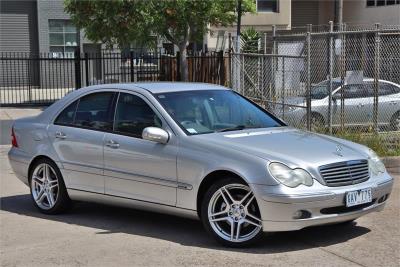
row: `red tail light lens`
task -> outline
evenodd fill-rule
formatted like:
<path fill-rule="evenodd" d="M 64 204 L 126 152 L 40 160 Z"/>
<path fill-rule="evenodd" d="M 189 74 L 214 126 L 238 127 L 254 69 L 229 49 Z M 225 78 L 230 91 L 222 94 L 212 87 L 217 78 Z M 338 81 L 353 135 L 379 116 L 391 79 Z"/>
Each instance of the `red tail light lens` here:
<path fill-rule="evenodd" d="M 14 130 L 14 127 L 12 127 L 11 134 L 11 143 L 13 147 L 18 147 L 18 145 L 16 137 Z"/>

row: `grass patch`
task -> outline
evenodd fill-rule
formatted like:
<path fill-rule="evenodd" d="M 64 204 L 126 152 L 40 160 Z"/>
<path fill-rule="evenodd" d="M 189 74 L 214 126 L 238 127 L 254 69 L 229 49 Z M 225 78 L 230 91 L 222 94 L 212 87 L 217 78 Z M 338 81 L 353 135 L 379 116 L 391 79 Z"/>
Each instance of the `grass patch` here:
<path fill-rule="evenodd" d="M 370 148 L 376 152 L 380 156 L 400 156 L 400 133 L 396 132 L 380 133 L 367 133 L 345 132 L 336 132 L 335 136 L 368 146 Z"/>

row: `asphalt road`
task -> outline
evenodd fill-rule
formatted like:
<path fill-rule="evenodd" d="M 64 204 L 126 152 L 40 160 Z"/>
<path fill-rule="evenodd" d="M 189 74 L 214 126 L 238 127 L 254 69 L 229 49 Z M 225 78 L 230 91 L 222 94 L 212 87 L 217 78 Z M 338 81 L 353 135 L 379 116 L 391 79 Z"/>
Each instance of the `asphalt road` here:
<path fill-rule="evenodd" d="M 327 226 L 307 229 L 295 232 L 277 233 L 264 237 L 261 243 L 254 247 L 245 249 L 228 249 L 220 246 L 207 236 L 199 221 L 195 221 L 171 216 L 122 208 L 86 203 L 78 203 L 67 215 L 47 216 L 40 213 L 35 209 L 31 201 L 28 188 L 15 178 L 10 168 L 6 155 L 9 146 L 2 145 L 0 149 L 0 190 L 1 200 L 0 223 L 0 266 L 7 266 L 146 266 L 259 266 L 400 266 L 400 245 L 399 184 L 400 175 L 396 175 L 395 188 L 383 212 L 370 214 L 357 220 L 356 224 L 348 226 Z"/>

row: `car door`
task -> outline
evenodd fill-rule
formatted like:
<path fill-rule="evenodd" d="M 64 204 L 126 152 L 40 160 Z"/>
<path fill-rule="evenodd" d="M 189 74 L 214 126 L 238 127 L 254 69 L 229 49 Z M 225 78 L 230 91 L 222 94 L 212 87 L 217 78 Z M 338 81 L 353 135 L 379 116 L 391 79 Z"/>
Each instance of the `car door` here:
<path fill-rule="evenodd" d="M 116 107 L 113 133 L 106 133 L 104 140 L 104 159 L 105 193 L 109 195 L 124 197 L 139 200 L 170 205 L 176 205 L 177 179 L 176 163 L 178 146 L 177 147 L 177 140 L 166 123 L 147 99 L 138 94 L 121 92 L 119 95 Z M 170 133 L 170 141 L 166 144 L 162 144 L 142 139 L 142 133 L 143 129 L 150 126 L 159 127 L 164 129 Z"/>
<path fill-rule="evenodd" d="M 360 84 L 350 84 L 345 86 L 337 91 L 333 96 L 334 101 L 333 114 L 333 118 L 334 124 L 340 125 L 341 121 L 341 115 L 343 117 L 345 125 L 362 125 L 367 123 L 370 119 L 369 113 L 367 112 L 371 100 L 368 96 L 367 92 L 364 85 Z M 343 115 L 341 111 L 342 99 L 343 97 Z"/>
<path fill-rule="evenodd" d="M 99 193 L 104 193 L 103 158 L 103 146 L 104 132 L 112 130 L 112 117 L 114 97 L 115 92 L 100 92 L 86 95 L 71 104 L 67 107 L 59 114 L 54 123 L 50 125 L 48 130 L 50 139 L 57 154 L 66 171 L 64 177 L 67 188 Z"/>
<path fill-rule="evenodd" d="M 394 117 L 400 110 L 400 87 L 388 82 L 384 81 L 379 81 L 378 107 L 378 125 L 392 125 Z M 370 90 L 373 100 L 374 92 L 373 82 L 371 82 Z"/>

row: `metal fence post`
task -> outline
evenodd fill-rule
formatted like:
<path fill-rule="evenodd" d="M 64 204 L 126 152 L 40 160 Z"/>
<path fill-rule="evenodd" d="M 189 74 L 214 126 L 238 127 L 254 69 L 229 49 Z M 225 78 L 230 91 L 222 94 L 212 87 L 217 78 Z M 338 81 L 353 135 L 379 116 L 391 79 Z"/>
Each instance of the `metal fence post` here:
<path fill-rule="evenodd" d="M 224 51 L 222 50 L 218 52 L 219 71 L 219 83 L 220 85 L 224 85 L 225 83 L 225 68 L 224 55 Z"/>
<path fill-rule="evenodd" d="M 244 54 L 240 54 L 241 60 L 241 67 L 242 71 L 240 71 L 240 85 L 239 84 L 240 92 L 243 94 L 245 94 L 245 85 L 244 83 L 246 70 L 245 69 L 245 59 Z M 240 70 L 240 68 L 238 69 Z"/>
<path fill-rule="evenodd" d="M 271 65 L 272 65 L 271 71 L 272 69 L 272 84 L 271 89 L 269 93 L 269 99 L 271 100 L 276 98 L 276 61 L 277 61 L 275 57 L 273 55 Z M 274 55 L 278 55 L 276 40 L 276 25 L 273 25 L 272 28 L 272 42 L 273 40 L 272 54 Z"/>
<path fill-rule="evenodd" d="M 346 68 L 346 37 L 345 33 L 341 33 L 341 41 L 340 66 L 341 84 L 341 88 L 343 88 L 345 84 Z M 345 117 L 344 119 L 345 109 L 345 104 L 343 90 L 340 90 L 340 103 L 341 101 L 340 110 L 340 128 L 342 132 L 344 131 Z M 340 31 L 342 32 L 346 30 L 346 26 L 344 23 L 340 25 Z"/>
<path fill-rule="evenodd" d="M 231 88 L 232 88 L 232 36 L 230 32 L 228 35 L 228 56 L 229 76 L 228 86 Z"/>
<path fill-rule="evenodd" d="M 84 54 L 85 70 L 85 74 L 86 86 L 87 86 L 91 85 L 89 83 L 89 64 L 88 53 L 86 53 Z"/>
<path fill-rule="evenodd" d="M 76 89 L 78 89 L 82 87 L 81 74 L 81 60 L 80 49 L 78 46 L 77 49 L 75 51 L 75 81 Z"/>
<path fill-rule="evenodd" d="M 328 121 L 329 133 L 332 134 L 332 92 L 333 86 L 332 82 L 333 74 L 333 48 L 334 50 L 333 41 L 333 32 L 334 28 L 333 21 L 329 21 L 329 34 L 330 32 L 329 41 L 329 89 L 329 93 L 328 112 Z"/>
<path fill-rule="evenodd" d="M 306 103 L 307 115 L 306 113 L 307 121 L 307 130 L 311 131 L 311 54 L 310 56 L 311 50 L 311 25 L 308 25 L 308 28 L 306 36 L 307 56 L 307 78 L 306 85 L 307 95 Z"/>
<path fill-rule="evenodd" d="M 378 133 L 378 96 L 379 88 L 380 66 L 380 41 L 381 43 L 380 34 L 380 23 L 376 23 L 375 26 L 375 30 L 376 30 L 375 34 L 374 63 L 374 92 L 373 113 L 373 128 L 374 132 Z"/>
<path fill-rule="evenodd" d="M 129 57 L 130 63 L 130 78 L 131 82 L 132 82 L 136 81 L 134 79 L 134 52 L 132 51 L 130 51 L 130 59 Z"/>
<path fill-rule="evenodd" d="M 181 56 L 179 51 L 177 52 L 176 53 L 176 81 L 181 81 L 180 65 L 180 58 Z"/>

